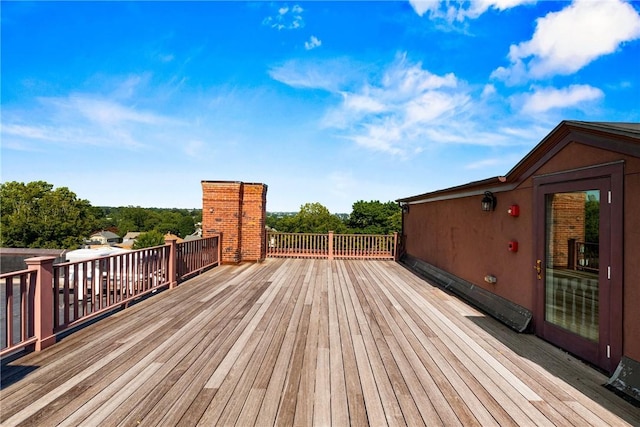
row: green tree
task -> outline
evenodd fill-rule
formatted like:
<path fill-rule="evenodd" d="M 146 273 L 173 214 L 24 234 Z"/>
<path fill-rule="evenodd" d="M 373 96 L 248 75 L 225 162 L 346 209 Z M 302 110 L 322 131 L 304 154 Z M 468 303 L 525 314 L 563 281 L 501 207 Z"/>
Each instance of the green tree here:
<path fill-rule="evenodd" d="M 164 238 L 164 234 L 155 230 L 150 231 L 141 233 L 133 244 L 132 249 L 140 249 L 149 247 L 153 247 L 163 245 L 165 242 Z"/>
<path fill-rule="evenodd" d="M 401 231 L 401 208 L 394 202 L 381 203 L 379 200 L 366 202 L 361 200 L 354 203 L 352 207 L 352 211 L 347 222 L 351 233 L 368 234 L 388 234 Z"/>
<path fill-rule="evenodd" d="M 87 200 L 78 199 L 76 195 L 65 187 L 60 187 L 54 190 L 52 185 L 43 181 L 35 181 L 26 184 L 14 181 L 0 184 L 0 245 L 4 247 L 59 248 L 74 248 L 80 245 L 84 238 L 88 237 L 97 225 L 94 210 Z"/>
<path fill-rule="evenodd" d="M 589 194 L 585 204 L 585 241 L 589 243 L 599 243 L 599 227 L 600 207 L 600 203 L 594 194 Z"/>
<path fill-rule="evenodd" d="M 347 230 L 345 224 L 335 215 L 331 214 L 326 207 L 319 203 L 308 203 L 301 206 L 300 212 L 293 216 L 286 216 L 280 219 L 279 223 L 280 229 L 278 231 L 286 232 L 305 233 L 326 233 L 329 231 L 334 231 L 337 233 L 343 233 Z"/>
<path fill-rule="evenodd" d="M 177 223 L 177 235 L 182 238 L 194 233 L 196 231 L 194 218 L 189 216 L 182 216 Z"/>

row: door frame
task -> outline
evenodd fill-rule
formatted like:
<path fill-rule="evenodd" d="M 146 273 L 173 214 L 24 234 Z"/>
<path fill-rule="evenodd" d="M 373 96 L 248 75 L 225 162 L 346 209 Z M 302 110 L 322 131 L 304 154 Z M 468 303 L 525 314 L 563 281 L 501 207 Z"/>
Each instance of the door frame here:
<path fill-rule="evenodd" d="M 606 202 L 610 207 L 609 221 L 600 224 L 601 234 L 603 230 L 611 237 L 608 251 L 610 274 L 608 281 L 608 294 L 601 298 L 600 313 L 608 312 L 607 330 L 601 331 L 600 344 L 594 357 L 589 358 L 591 362 L 609 373 L 613 372 L 622 357 L 623 333 L 623 242 L 624 161 L 616 162 L 533 177 L 533 195 L 534 243 L 532 265 L 536 266 L 536 260 L 543 260 L 541 275 L 543 279 L 539 281 L 535 268 L 532 274 L 534 284 L 534 333 L 544 339 L 553 340 L 552 327 L 545 322 L 545 288 L 546 268 L 545 264 L 546 234 L 545 226 L 546 208 L 545 195 L 556 189 L 570 189 L 571 184 L 578 184 L 584 181 L 594 181 L 600 179 L 608 179 L 611 199 L 609 204 L 608 194 L 601 195 L 601 203 Z M 578 337 L 574 340 L 567 336 L 569 346 L 574 346 L 579 341 Z M 562 345 L 556 341 L 555 345 Z"/>

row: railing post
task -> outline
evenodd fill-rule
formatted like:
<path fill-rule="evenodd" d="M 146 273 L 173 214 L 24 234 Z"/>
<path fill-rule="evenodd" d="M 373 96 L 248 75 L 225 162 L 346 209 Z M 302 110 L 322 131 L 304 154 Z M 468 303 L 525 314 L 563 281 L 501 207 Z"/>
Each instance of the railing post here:
<path fill-rule="evenodd" d="M 334 258 L 334 233 L 333 231 L 329 231 L 328 236 L 328 258 L 331 262 Z"/>
<path fill-rule="evenodd" d="M 398 246 L 398 232 L 394 232 L 394 236 L 393 247 L 394 254 L 393 255 L 394 261 L 398 261 L 398 252 L 399 254 Z"/>
<path fill-rule="evenodd" d="M 222 233 L 218 233 L 217 236 L 217 245 L 218 255 L 217 264 L 219 267 L 222 263 Z"/>
<path fill-rule="evenodd" d="M 176 248 L 177 240 L 175 237 L 169 237 L 165 239 L 165 244 L 169 245 L 168 275 L 169 287 L 171 289 L 175 288 L 177 284 L 177 246 Z"/>
<path fill-rule="evenodd" d="M 57 341 L 53 331 L 53 264 L 55 257 L 44 256 L 25 259 L 28 269 L 35 272 L 35 280 L 31 280 L 29 293 L 33 299 L 31 305 L 33 309 L 34 334 L 37 339 L 35 346 L 35 351 L 40 351 L 52 345 Z"/>

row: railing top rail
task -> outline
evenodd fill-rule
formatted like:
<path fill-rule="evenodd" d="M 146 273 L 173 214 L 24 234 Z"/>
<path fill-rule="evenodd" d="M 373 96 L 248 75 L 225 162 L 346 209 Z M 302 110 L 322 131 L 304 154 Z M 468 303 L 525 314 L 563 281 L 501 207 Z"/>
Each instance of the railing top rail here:
<path fill-rule="evenodd" d="M 0 274 L 0 280 L 11 276 L 17 276 L 31 273 L 33 271 L 29 269 L 23 269 L 25 270 L 20 270 L 16 271 L 8 272 Z"/>
<path fill-rule="evenodd" d="M 156 246 L 133 250 L 125 250 L 119 251 L 115 253 L 110 254 L 98 255 L 94 257 L 89 257 L 76 260 L 72 261 L 67 261 L 55 264 L 56 267 L 62 267 L 83 262 L 89 262 L 122 256 L 129 256 L 133 254 L 144 252 L 148 252 L 152 250 L 164 248 L 170 245 L 165 244 Z"/>

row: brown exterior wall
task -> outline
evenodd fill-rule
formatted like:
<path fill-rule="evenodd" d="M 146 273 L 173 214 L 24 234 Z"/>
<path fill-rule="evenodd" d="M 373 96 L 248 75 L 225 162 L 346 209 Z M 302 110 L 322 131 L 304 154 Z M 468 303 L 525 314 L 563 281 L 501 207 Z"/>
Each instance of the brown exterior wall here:
<path fill-rule="evenodd" d="M 623 337 L 624 343 L 624 355 L 640 362 L 640 310 L 638 306 L 640 302 L 640 160 L 636 159 L 626 165 L 629 173 L 625 175 L 625 208 L 624 231 L 624 299 L 623 313 L 624 333 Z M 632 167 L 635 171 L 631 173 Z"/>
<path fill-rule="evenodd" d="M 203 237 L 208 237 L 218 233 L 222 234 L 222 263 L 238 263 L 244 261 L 259 261 L 264 259 L 266 253 L 265 240 L 266 200 L 267 186 L 263 184 L 251 184 L 240 182 L 210 181 L 202 181 L 203 201 L 203 219 L 202 223 Z"/>
<path fill-rule="evenodd" d="M 533 256 L 532 233 L 531 188 L 513 190 L 508 193 L 496 193 L 497 205 L 495 212 L 485 212 L 481 210 L 482 195 L 411 205 L 408 213 L 404 217 L 407 253 L 527 308 L 533 310 L 533 293 L 530 287 L 533 271 L 531 260 Z M 507 212 L 509 205 L 518 204 L 521 211 L 519 217 L 512 217 Z M 509 252 L 508 245 L 511 240 L 518 241 L 518 252 Z M 485 275 L 494 275 L 497 279 L 496 284 L 489 284 L 484 281 Z"/>
<path fill-rule="evenodd" d="M 624 214 L 623 259 L 624 268 L 623 299 L 623 354 L 636 361 L 640 360 L 640 312 L 637 308 L 640 297 L 640 158 L 573 142 L 569 144 L 546 162 L 530 177 L 511 190 L 494 192 L 498 202 L 495 212 L 482 212 L 481 207 L 482 194 L 430 202 L 411 204 L 408 212 L 404 216 L 404 229 L 406 253 L 424 261 L 535 312 L 535 288 L 537 280 L 534 269 L 535 253 L 533 176 L 564 171 L 623 160 L 624 164 Z M 506 211 L 512 203 L 520 206 L 520 217 L 510 217 Z M 508 252 L 508 243 L 511 239 L 519 242 L 519 252 Z M 495 284 L 485 283 L 484 278 L 488 273 L 498 278 Z"/>

